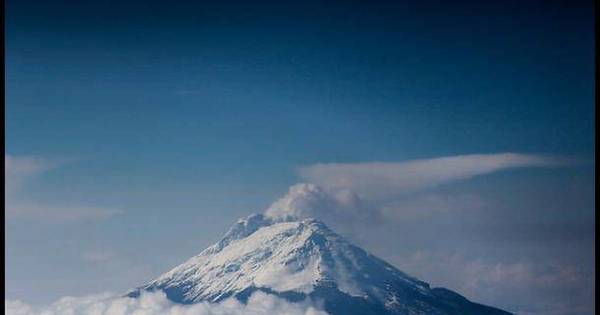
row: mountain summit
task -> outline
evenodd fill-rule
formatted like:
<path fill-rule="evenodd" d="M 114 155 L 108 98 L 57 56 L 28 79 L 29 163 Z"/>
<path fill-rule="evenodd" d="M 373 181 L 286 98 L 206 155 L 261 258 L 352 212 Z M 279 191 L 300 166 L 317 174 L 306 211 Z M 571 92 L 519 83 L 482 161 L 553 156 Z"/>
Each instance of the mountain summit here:
<path fill-rule="evenodd" d="M 217 302 L 229 297 L 234 297 L 245 302 L 253 292 L 260 291 L 279 296 L 291 301 L 300 301 L 308 298 L 322 305 L 327 312 L 334 315 L 416 314 L 505 315 L 511 313 L 471 302 L 455 292 L 441 288 L 432 288 L 426 283 L 407 275 L 386 262 L 351 244 L 319 221 L 312 219 L 293 221 L 283 221 L 261 215 L 252 215 L 235 224 L 220 241 L 168 272 L 128 294 L 133 297 L 138 296 L 140 292 L 162 290 L 173 301 L 186 304 L 204 301 Z"/>

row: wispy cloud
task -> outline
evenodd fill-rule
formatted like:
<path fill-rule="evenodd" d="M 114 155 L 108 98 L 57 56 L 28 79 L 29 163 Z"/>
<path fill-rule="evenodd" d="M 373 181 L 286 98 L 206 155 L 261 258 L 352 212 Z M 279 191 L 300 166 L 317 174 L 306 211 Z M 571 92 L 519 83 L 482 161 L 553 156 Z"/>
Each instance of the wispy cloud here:
<path fill-rule="evenodd" d="M 105 219 L 116 214 L 122 213 L 119 209 L 108 208 L 86 205 L 71 205 L 41 204 L 32 200 L 26 188 L 28 183 L 40 178 L 50 171 L 56 170 L 70 161 L 67 159 L 48 159 L 39 157 L 27 156 L 14 156 L 5 154 L 5 213 L 8 219 L 22 218 L 42 220 L 48 222 L 67 222 Z"/>
<path fill-rule="evenodd" d="M 51 223 L 62 223 L 88 221 L 103 220 L 123 212 L 119 209 L 81 205 L 69 206 L 43 205 L 32 202 L 24 201 L 10 202 L 6 204 L 6 214 L 8 218 L 16 218 L 42 220 Z"/>
<path fill-rule="evenodd" d="M 567 165 L 573 163 L 574 159 L 552 156 L 511 153 L 500 153 L 498 154 L 479 154 L 454 156 L 396 162 L 339 163 L 317 164 L 299 168 L 298 173 L 302 179 L 329 189 L 350 189 L 366 199 L 376 199 L 388 196 L 418 191 L 454 181 L 466 179 L 507 169 L 530 167 L 554 167 Z"/>
<path fill-rule="evenodd" d="M 500 306 L 520 314 L 527 314 L 580 315 L 594 313 L 590 303 L 593 299 L 594 274 L 593 270 L 586 271 L 573 265 L 551 261 L 544 261 L 536 262 L 521 260 L 506 262 L 494 262 L 479 258 L 467 258 L 459 254 L 448 252 L 435 252 L 426 250 L 416 252 L 409 256 L 396 257 L 394 261 L 402 270 L 411 270 L 414 275 L 421 278 L 428 278 L 434 286 L 442 284 L 447 285 L 470 298 L 479 302 Z"/>
<path fill-rule="evenodd" d="M 36 157 L 26 156 L 17 157 L 6 154 L 5 157 L 5 195 L 8 197 L 12 197 L 20 191 L 26 181 L 36 177 L 56 167 L 61 162 L 53 161 Z"/>
<path fill-rule="evenodd" d="M 301 218 L 316 218 L 325 222 L 336 230 L 347 235 L 356 235 L 357 231 L 365 230 L 357 227 L 364 227 L 364 225 L 378 222 L 380 218 L 380 212 L 378 208 L 372 207 L 361 200 L 357 195 L 350 191 L 346 190 L 331 192 L 325 190 L 319 186 L 314 184 L 300 183 L 290 187 L 287 194 L 273 203 L 270 207 L 265 210 L 265 215 L 281 220 L 293 220 Z"/>
<path fill-rule="evenodd" d="M 165 294 L 161 292 L 145 293 L 138 298 L 117 297 L 109 293 L 100 294 L 81 297 L 65 297 L 48 306 L 40 308 L 33 307 L 21 301 L 10 300 L 5 302 L 5 310 L 7 314 L 17 315 L 56 315 L 62 314 L 85 315 L 89 314 L 110 315 L 135 314 L 144 315 L 161 315 L 165 314 L 176 315 L 254 315 L 275 314 L 298 315 L 326 315 L 326 313 L 308 301 L 297 303 L 292 303 L 275 296 L 259 292 L 252 294 L 245 305 L 233 298 L 231 298 L 219 303 L 201 303 L 190 305 L 176 304 L 168 300 Z"/>

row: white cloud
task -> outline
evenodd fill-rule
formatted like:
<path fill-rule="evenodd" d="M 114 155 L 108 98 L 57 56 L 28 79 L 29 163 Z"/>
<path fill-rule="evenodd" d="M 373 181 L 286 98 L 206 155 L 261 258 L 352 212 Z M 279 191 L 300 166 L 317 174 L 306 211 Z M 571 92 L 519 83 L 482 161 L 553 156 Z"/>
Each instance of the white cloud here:
<path fill-rule="evenodd" d="M 34 314 L 33 308 L 29 305 L 19 300 L 5 300 L 5 312 L 6 314 L 15 315 L 29 315 Z"/>
<path fill-rule="evenodd" d="M 35 308 L 20 301 L 5 301 L 5 314 L 14 315 L 119 315 L 133 314 L 138 315 L 241 315 L 263 315 L 270 314 L 293 315 L 324 315 L 328 314 L 311 303 L 307 302 L 297 303 L 292 303 L 278 297 L 260 292 L 254 293 L 248 300 L 246 305 L 233 298 L 217 303 L 201 303 L 190 305 L 177 304 L 170 301 L 162 291 L 152 293 L 144 293 L 138 298 L 116 297 L 108 293 L 79 297 L 65 297 L 46 307 Z"/>
<path fill-rule="evenodd" d="M 371 223 L 378 222 L 380 214 L 378 208 L 372 208 L 366 204 L 355 194 L 348 190 L 341 190 L 334 192 L 327 191 L 316 185 L 312 184 L 301 183 L 291 186 L 287 194 L 283 197 L 276 201 L 265 211 L 265 215 L 282 220 L 290 220 L 306 218 L 316 218 L 326 223 L 340 233 L 348 235 L 357 235 L 356 231 L 361 231 L 356 227 Z"/>
<path fill-rule="evenodd" d="M 413 275 L 419 278 L 428 280 L 434 286 L 443 284 L 475 301 L 511 310 L 519 314 L 529 314 L 534 315 L 551 314 L 562 315 L 589 314 L 593 313 L 594 289 L 594 270 L 586 271 L 573 265 L 551 261 L 543 261 L 535 262 L 523 260 L 504 262 L 492 262 L 481 258 L 469 259 L 459 254 L 446 252 L 435 252 L 426 250 L 416 252 L 410 255 L 393 258 L 394 262 L 403 270 L 410 270 Z"/>
<path fill-rule="evenodd" d="M 41 220 L 48 222 L 66 222 L 92 220 L 101 220 L 122 212 L 118 209 L 107 208 L 85 205 L 65 205 L 43 204 L 33 201 L 26 188 L 28 183 L 40 178 L 47 172 L 58 168 L 66 163 L 66 160 L 51 160 L 38 157 L 24 156 L 13 156 L 5 154 L 5 213 L 8 219 L 23 218 Z"/>
<path fill-rule="evenodd" d="M 11 197 L 21 189 L 26 181 L 43 173 L 55 167 L 57 162 L 52 162 L 48 160 L 35 157 L 29 157 L 25 156 L 21 157 L 16 157 L 6 154 L 5 155 L 5 195 Z"/>
<path fill-rule="evenodd" d="M 558 157 L 512 153 L 501 153 L 499 154 L 479 154 L 455 156 L 397 162 L 340 163 L 334 163 L 318 164 L 302 167 L 298 171 L 301 178 L 331 190 L 350 189 L 366 199 L 380 199 L 399 194 L 415 192 L 453 181 L 465 179 L 510 168 L 533 167 L 554 167 L 571 163 L 571 159 Z"/>
<path fill-rule="evenodd" d="M 287 194 L 272 204 L 265 212 L 266 215 L 277 218 L 290 219 L 313 217 L 321 218 L 325 215 L 330 215 L 336 217 L 347 213 L 354 210 L 360 213 L 364 208 L 359 198 L 350 191 L 345 190 L 334 193 L 327 192 L 317 185 L 302 183 L 291 186 Z"/>

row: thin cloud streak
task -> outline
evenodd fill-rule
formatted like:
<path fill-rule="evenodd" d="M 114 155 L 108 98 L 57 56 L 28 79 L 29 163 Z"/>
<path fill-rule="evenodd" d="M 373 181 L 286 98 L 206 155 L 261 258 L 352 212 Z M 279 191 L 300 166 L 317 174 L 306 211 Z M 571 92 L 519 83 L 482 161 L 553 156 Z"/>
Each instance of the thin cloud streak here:
<path fill-rule="evenodd" d="M 5 154 L 5 197 L 11 197 L 19 191 L 25 183 L 26 181 L 36 177 L 43 173 L 56 167 L 57 163 L 42 158 L 27 156 L 23 156 L 17 157 Z"/>
<path fill-rule="evenodd" d="M 577 162 L 571 158 L 553 156 L 511 153 L 500 153 L 498 154 L 480 154 L 464 155 L 396 162 L 337 163 L 321 163 L 299 168 L 297 173 L 304 180 L 332 190 L 349 189 L 357 193 L 363 198 L 372 200 L 400 194 L 412 193 L 447 183 L 514 168 L 539 167 L 557 167 L 570 165 Z"/>
<path fill-rule="evenodd" d="M 92 220 L 102 220 L 117 214 L 123 213 L 118 209 L 108 208 L 86 205 L 59 205 L 45 204 L 43 205 L 31 200 L 26 188 L 28 183 L 42 177 L 48 172 L 56 169 L 68 162 L 68 159 L 57 159 L 53 160 L 32 156 L 14 156 L 5 154 L 5 213 L 8 219 L 22 218 L 38 220 L 55 223 L 60 222 L 68 222 Z"/>

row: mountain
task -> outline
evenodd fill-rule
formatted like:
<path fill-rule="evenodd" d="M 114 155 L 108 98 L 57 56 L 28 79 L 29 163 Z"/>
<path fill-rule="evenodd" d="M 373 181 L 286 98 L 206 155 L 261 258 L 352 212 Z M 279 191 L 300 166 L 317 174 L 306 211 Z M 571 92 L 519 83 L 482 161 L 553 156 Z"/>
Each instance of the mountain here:
<path fill-rule="evenodd" d="M 334 315 L 409 314 L 470 315 L 505 315 L 510 313 L 494 308 L 471 302 L 457 293 L 443 288 L 432 288 L 426 283 L 407 275 L 393 266 L 350 243 L 317 220 L 282 221 L 262 215 L 253 215 L 235 224 L 220 241 L 189 260 L 128 294 L 135 298 L 143 291 L 163 290 L 168 298 L 176 302 L 189 304 L 202 301 L 217 302 L 229 297 L 234 297 L 244 302 L 255 290 L 277 295 L 291 301 L 299 301 L 308 298 L 321 303 L 327 312 Z"/>

